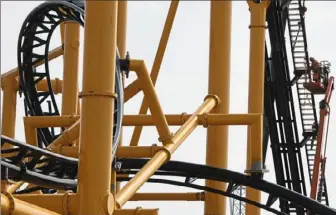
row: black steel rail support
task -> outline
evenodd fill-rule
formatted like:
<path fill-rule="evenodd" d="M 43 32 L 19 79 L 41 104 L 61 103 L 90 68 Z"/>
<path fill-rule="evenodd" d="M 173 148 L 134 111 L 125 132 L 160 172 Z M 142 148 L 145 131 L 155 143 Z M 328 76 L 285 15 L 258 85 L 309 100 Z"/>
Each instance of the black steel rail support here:
<path fill-rule="evenodd" d="M 162 166 L 154 175 L 181 177 L 185 178 L 183 182 L 165 179 L 151 178 L 148 182 L 164 183 L 178 186 L 182 186 L 209 191 L 222 195 L 225 195 L 258 207 L 262 208 L 275 214 L 286 214 L 271 207 L 277 199 L 283 199 L 296 205 L 304 210 L 308 210 L 314 213 L 321 213 L 325 215 L 336 215 L 336 211 L 318 202 L 278 185 L 266 181 L 261 179 L 224 169 L 214 168 L 209 166 L 173 161 L 169 161 Z M 77 173 L 78 159 L 70 158 L 65 157 L 4 136 L 1 136 L 1 144 L 2 146 L 5 142 L 17 147 L 16 148 L 7 150 L 2 150 L 2 154 L 11 153 L 11 157 L 1 157 L 1 166 L 6 167 L 17 180 L 23 180 L 34 184 L 43 187 L 59 189 L 72 189 L 76 192 L 77 182 Z M 232 192 L 236 186 L 241 186 L 250 187 L 259 190 L 268 194 L 268 199 L 262 203 L 255 202 L 251 200 L 232 194 Z M 118 159 L 117 162 L 122 164 L 119 173 L 134 174 L 140 170 L 148 161 L 148 159 Z M 227 190 L 217 190 L 207 187 L 194 184 L 187 178 L 216 180 L 215 181 L 228 182 Z M 129 180 L 123 178 L 118 180 Z"/>
<path fill-rule="evenodd" d="M 271 44 L 271 67 L 269 72 L 266 71 L 268 78 L 270 101 L 267 108 L 267 112 L 270 129 L 272 151 L 277 182 L 280 185 L 288 188 L 306 196 L 306 191 L 301 154 L 298 145 L 299 141 L 298 137 L 293 98 L 290 83 L 290 78 L 288 65 L 284 32 L 286 24 L 286 11 L 282 7 L 282 1 L 272 1 L 267 13 L 267 19 Z M 287 213 L 304 214 L 304 210 L 296 205 L 290 204 L 284 201 L 280 201 L 280 210 Z"/>

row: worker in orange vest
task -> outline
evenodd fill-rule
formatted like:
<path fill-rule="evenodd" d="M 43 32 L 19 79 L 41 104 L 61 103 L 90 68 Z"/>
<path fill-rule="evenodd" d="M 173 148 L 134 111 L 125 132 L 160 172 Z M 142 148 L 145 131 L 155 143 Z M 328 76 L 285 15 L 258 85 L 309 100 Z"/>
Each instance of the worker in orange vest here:
<path fill-rule="evenodd" d="M 311 64 L 310 68 L 313 72 L 313 81 L 318 82 L 320 82 L 321 76 L 321 71 L 320 64 L 315 58 L 311 57 L 310 58 Z"/>

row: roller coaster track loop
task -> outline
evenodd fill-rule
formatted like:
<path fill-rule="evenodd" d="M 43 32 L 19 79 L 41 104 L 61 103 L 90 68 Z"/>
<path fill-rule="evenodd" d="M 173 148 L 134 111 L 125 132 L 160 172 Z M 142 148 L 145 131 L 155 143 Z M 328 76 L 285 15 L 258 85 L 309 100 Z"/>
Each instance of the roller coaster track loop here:
<path fill-rule="evenodd" d="M 84 27 L 84 16 L 85 14 L 84 7 L 80 7 L 73 3 L 64 1 L 57 2 L 49 1 L 43 3 L 37 7 L 28 15 L 23 24 L 19 35 L 18 44 L 18 63 L 20 82 L 20 90 L 24 95 L 25 107 L 27 116 L 34 116 L 59 115 L 59 109 L 57 105 L 51 83 L 48 55 L 51 38 L 55 29 L 63 22 L 73 21 Z M 121 122 L 123 113 L 123 92 L 121 73 L 118 50 L 117 49 L 116 70 L 116 84 L 115 90 L 119 98 L 115 99 L 114 128 L 113 151 L 114 153 L 120 137 Z M 61 134 L 55 134 L 54 128 L 37 128 L 39 143 L 39 147 L 43 148 L 47 146 Z M 48 92 L 38 92 L 35 85 L 42 80 L 47 80 Z M 42 61 L 45 61 L 43 69 L 33 67 L 35 64 Z"/>

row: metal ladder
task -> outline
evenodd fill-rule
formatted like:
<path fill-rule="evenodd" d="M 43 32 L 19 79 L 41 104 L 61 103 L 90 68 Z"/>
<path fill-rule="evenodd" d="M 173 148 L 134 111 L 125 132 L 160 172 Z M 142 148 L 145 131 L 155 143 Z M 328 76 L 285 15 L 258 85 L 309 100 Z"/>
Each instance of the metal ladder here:
<path fill-rule="evenodd" d="M 327 192 L 325 176 L 321 176 L 320 180 L 319 181 L 318 193 L 317 197 L 317 201 L 328 206 L 329 206 L 328 196 Z"/>
<path fill-rule="evenodd" d="M 315 136 L 316 138 L 316 133 L 313 128 L 314 124 L 317 124 L 317 120 L 314 97 L 309 91 L 305 89 L 303 85 L 310 77 L 310 73 L 307 72 L 307 66 L 309 65 L 308 56 L 306 36 L 305 29 L 304 21 L 304 17 L 300 13 L 300 9 L 299 9 L 302 5 L 302 0 L 296 0 L 290 2 L 288 9 L 288 22 L 290 38 L 291 45 L 293 58 L 294 70 L 295 74 L 300 73 L 303 75 L 298 79 L 297 84 L 296 84 L 300 110 L 302 125 L 303 134 L 313 136 L 313 138 L 305 145 L 306 147 L 307 158 L 309 175 L 310 180 L 312 180 L 313 166 L 317 142 Z"/>
<path fill-rule="evenodd" d="M 305 145 L 307 159 L 307 163 L 310 182 L 311 182 L 313 174 L 314 160 L 316 152 L 317 140 L 316 138 L 317 134 L 317 130 L 313 128 L 315 124 L 317 129 L 318 122 L 315 105 L 314 95 L 304 88 L 303 84 L 310 79 L 310 71 L 306 70 L 309 65 L 309 59 L 307 45 L 305 26 L 305 21 L 303 16 L 300 12 L 300 8 L 304 5 L 302 0 L 292 0 L 288 7 L 288 24 L 291 46 L 293 61 L 294 71 L 295 75 L 301 75 L 296 84 L 302 124 L 303 136 L 310 136 L 311 138 Z M 326 189 L 326 182 L 324 177 L 320 179 L 319 193 L 320 193 L 318 200 L 322 203 L 328 205 L 328 201 Z"/>

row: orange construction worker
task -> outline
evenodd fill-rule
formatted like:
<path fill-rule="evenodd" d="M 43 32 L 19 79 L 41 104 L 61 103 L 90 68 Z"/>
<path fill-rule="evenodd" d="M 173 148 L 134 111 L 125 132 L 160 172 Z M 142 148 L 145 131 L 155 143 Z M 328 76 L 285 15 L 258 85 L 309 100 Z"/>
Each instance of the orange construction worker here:
<path fill-rule="evenodd" d="M 310 68 L 313 72 L 313 80 L 316 82 L 320 82 L 321 74 L 320 68 L 320 64 L 315 58 L 311 57 L 310 58 L 311 64 Z"/>

